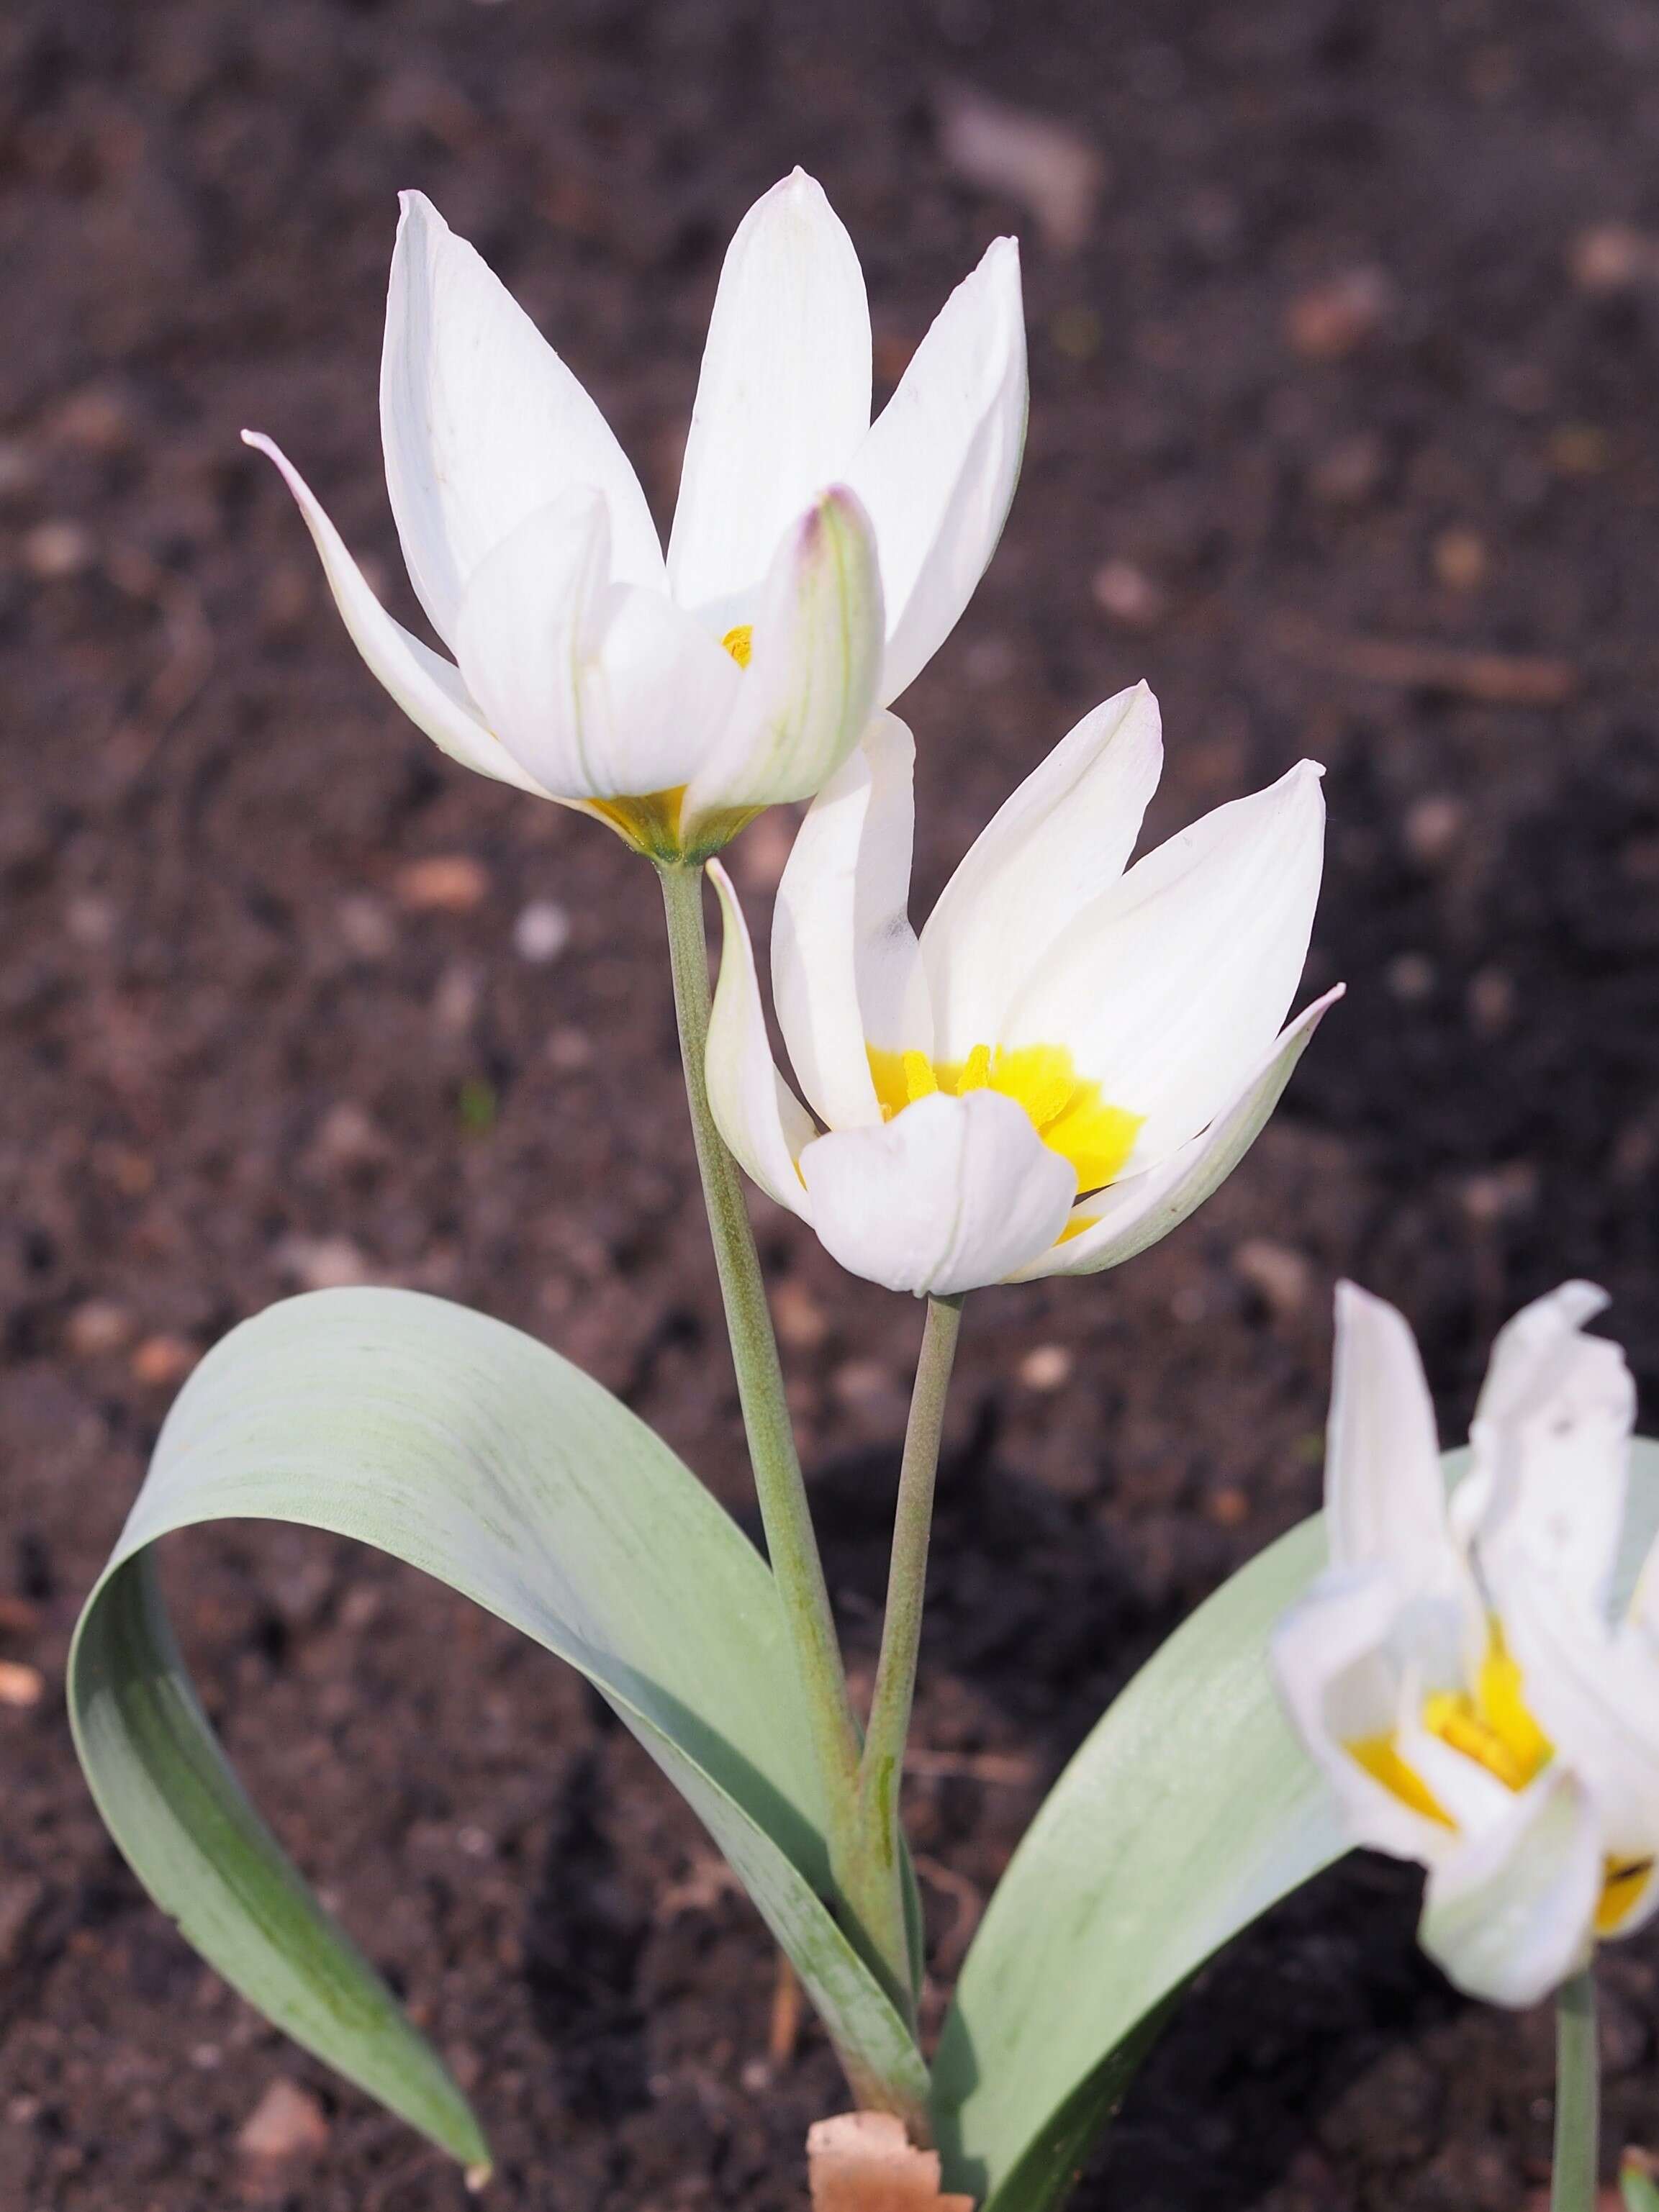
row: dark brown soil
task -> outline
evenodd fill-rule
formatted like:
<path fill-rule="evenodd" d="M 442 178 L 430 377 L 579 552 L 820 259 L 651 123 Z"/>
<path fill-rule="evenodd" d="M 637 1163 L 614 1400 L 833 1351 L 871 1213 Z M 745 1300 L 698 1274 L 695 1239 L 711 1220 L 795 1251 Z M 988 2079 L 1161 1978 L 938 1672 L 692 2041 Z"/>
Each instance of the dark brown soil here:
<path fill-rule="evenodd" d="M 463 2191 L 446 2163 L 270 2033 L 173 1936 L 103 1838 L 68 1747 L 61 1691 L 66 1638 L 182 1371 L 233 1321 L 298 1285 L 357 1274 L 441 1291 L 541 1334 L 623 1394 L 742 1512 L 741 1445 L 690 1171 L 650 875 L 599 828 L 453 770 L 396 716 L 341 635 L 289 501 L 238 427 L 280 435 L 356 543 L 398 573 L 374 432 L 374 364 L 396 187 L 420 184 L 487 252 L 598 393 L 666 505 L 722 242 L 750 198 L 799 159 L 822 176 L 865 252 L 889 374 L 988 236 L 1028 218 L 951 173 L 935 131 L 940 94 L 962 82 L 1071 124 L 1105 152 L 1111 181 L 1081 252 L 1028 251 L 1034 414 L 1027 471 L 1005 544 L 969 622 L 908 701 L 921 738 L 924 896 L 1008 787 L 1096 698 L 1145 673 L 1162 694 L 1172 753 L 1159 829 L 1315 753 L 1330 764 L 1331 867 L 1310 985 L 1352 984 L 1250 1164 L 1193 1225 L 1120 1275 L 975 1300 L 944 1501 L 911 1812 L 943 1978 L 1044 1785 L 1126 1673 L 1225 1571 L 1315 1502 L 1332 1278 L 1348 1270 L 1414 1313 L 1456 1433 L 1494 1322 L 1570 1272 L 1600 1277 L 1647 1383 L 1659 1343 L 1659 768 L 1654 715 L 1659 291 L 1659 29 L 1643 0 L 1182 0 L 1106 9 L 1091 0 L 11 0 L 0 19 L 0 642 L 4 647 L 0 1272 L 5 1333 L 0 1658 L 41 1674 L 40 1701 L 0 1707 L 0 2205 L 5 2212 L 213 2212 L 249 2197 L 322 2212 L 455 2212 Z M 821 2038 L 769 2064 L 773 1958 L 689 1815 L 577 1681 L 436 1586 L 298 1533 L 227 1528 L 173 1560 L 177 1607 L 210 1703 L 257 1795 L 471 2087 L 501 2155 L 503 2208 L 784 2207 L 801 2201 L 803 2129 L 839 2098 Z M 1366 1861 L 1318 1882 L 1213 1968 L 1149 2065 L 1080 2203 L 1188 2212 L 1513 2208 L 1547 2172 L 1548 2027 L 1462 2004 L 1413 1949 L 1413 1878 Z M 768 1211 L 791 1375 L 847 1636 L 868 1662 L 915 1310 L 848 1279 Z M 1610 2138 L 1654 2142 L 1659 1952 L 1639 1940 L 1607 1962 Z M 328 2139 L 309 2164 L 262 2175 L 236 2137 L 278 2076 L 319 2099 Z M 550 965 L 514 950 L 525 908 L 555 901 L 572 929 Z M 783 832 L 766 823 L 735 856 L 763 905 Z"/>

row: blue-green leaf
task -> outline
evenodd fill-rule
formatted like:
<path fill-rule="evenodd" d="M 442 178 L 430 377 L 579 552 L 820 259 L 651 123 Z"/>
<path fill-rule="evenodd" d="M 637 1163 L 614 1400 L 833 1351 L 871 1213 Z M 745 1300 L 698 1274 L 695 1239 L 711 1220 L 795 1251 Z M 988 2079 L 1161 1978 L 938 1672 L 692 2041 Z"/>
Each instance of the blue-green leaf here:
<path fill-rule="evenodd" d="M 237 1784 L 189 1686 L 157 1597 L 146 1551 L 168 1532 L 226 1516 L 290 1521 L 359 1539 L 428 1572 L 523 1630 L 586 1674 L 689 1800 L 748 1887 L 852 2068 L 902 2110 L 922 2107 L 927 2076 L 915 2040 L 833 1918 L 823 1814 L 781 1607 L 770 1573 L 744 1534 L 665 1444 L 599 1386 L 533 1339 L 454 1304 L 395 1290 L 343 1290 L 285 1301 L 231 1333 L 191 1376 L 163 1430 L 143 1490 L 81 1622 L 70 1664 L 70 1709 L 82 1762 L 105 1819 L 142 1881 L 200 1952 L 270 2018 L 470 2166 L 488 2163 L 482 2135 L 461 2094 L 359 1952 L 317 1904 Z"/>

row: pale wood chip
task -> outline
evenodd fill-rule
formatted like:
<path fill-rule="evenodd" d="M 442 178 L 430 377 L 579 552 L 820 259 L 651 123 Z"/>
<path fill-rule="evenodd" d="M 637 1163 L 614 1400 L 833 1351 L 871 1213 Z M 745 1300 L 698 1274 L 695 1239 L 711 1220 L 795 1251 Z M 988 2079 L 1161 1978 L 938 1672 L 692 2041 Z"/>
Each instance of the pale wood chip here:
<path fill-rule="evenodd" d="M 909 2143 L 902 2122 L 893 2115 L 858 2111 L 815 2123 L 807 2134 L 807 2151 L 813 2212 L 974 2212 L 974 2201 L 969 2196 L 940 2191 L 941 2164 L 938 2153 L 919 2149 Z"/>

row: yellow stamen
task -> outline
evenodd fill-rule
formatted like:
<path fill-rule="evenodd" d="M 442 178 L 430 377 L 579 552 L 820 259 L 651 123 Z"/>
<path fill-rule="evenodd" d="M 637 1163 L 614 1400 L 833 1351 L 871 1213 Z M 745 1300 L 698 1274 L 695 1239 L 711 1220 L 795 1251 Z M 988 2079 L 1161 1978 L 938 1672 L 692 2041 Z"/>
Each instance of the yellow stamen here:
<path fill-rule="evenodd" d="M 726 633 L 721 641 L 723 647 L 740 666 L 746 668 L 750 663 L 753 647 L 753 624 L 744 623 L 732 628 Z"/>
<path fill-rule="evenodd" d="M 1488 1638 L 1473 1691 L 1436 1691 L 1425 1697 L 1421 1716 L 1424 1730 L 1482 1767 L 1514 1792 L 1525 1788 L 1553 1758 L 1553 1748 L 1525 1703 L 1522 1672 L 1507 1648 L 1500 1623 L 1493 1617 L 1488 1623 Z M 1456 1826 L 1422 1778 L 1400 1753 L 1397 1733 L 1390 1733 L 1350 1741 L 1346 1747 L 1358 1763 L 1412 1809 L 1450 1827 Z"/>
<path fill-rule="evenodd" d="M 1613 1932 L 1638 1899 L 1652 1872 L 1654 1862 L 1650 1856 L 1632 1860 L 1620 1860 L 1609 1855 L 1604 1861 L 1603 1885 L 1595 1916 L 1596 1933 L 1605 1935 Z"/>
<path fill-rule="evenodd" d="M 884 1121 L 936 1090 L 955 1097 L 987 1088 L 1009 1097 L 1024 1109 L 1043 1142 L 1073 1164 L 1081 1194 L 1101 1188 L 1116 1178 L 1127 1158 L 1143 1118 L 1102 1099 L 1099 1085 L 1079 1075 L 1067 1047 L 1041 1045 L 1010 1048 L 980 1042 L 961 1063 L 933 1062 L 919 1051 L 896 1052 L 872 1046 L 867 1048 L 872 1077 Z"/>
<path fill-rule="evenodd" d="M 1521 1669 L 1507 1650 L 1500 1625 L 1492 1620 L 1474 1692 L 1436 1692 L 1425 1698 L 1423 1718 L 1427 1730 L 1486 1769 L 1513 1791 L 1524 1788 L 1549 1760 L 1553 1749 L 1525 1704 Z"/>
<path fill-rule="evenodd" d="M 1400 1755 L 1392 1734 L 1355 1740 L 1346 1746 L 1350 1754 L 1370 1775 L 1413 1810 L 1443 1826 L 1453 1828 L 1455 1824 L 1415 1770 Z"/>

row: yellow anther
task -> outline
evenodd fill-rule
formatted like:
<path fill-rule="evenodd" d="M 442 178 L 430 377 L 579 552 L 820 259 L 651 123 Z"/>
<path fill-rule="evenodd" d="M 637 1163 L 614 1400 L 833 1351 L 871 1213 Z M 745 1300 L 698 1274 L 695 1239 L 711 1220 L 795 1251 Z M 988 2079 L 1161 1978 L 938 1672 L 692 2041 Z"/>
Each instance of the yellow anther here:
<path fill-rule="evenodd" d="M 1041 1045 L 1009 1048 L 981 1042 L 975 1045 L 961 1063 L 934 1062 L 917 1049 L 897 1052 L 872 1046 L 867 1048 L 872 1079 L 884 1121 L 936 1090 L 956 1097 L 986 1088 L 1000 1092 L 1024 1108 L 1044 1143 L 1072 1164 L 1082 1194 L 1104 1188 L 1121 1172 L 1142 1118 L 1103 1100 L 1098 1085 L 1078 1075 L 1068 1048 Z"/>
<path fill-rule="evenodd" d="M 902 1054 L 902 1067 L 906 1105 L 938 1091 L 939 1085 L 933 1066 L 927 1055 L 918 1050 L 909 1049 Z"/>
<path fill-rule="evenodd" d="M 740 666 L 746 668 L 751 660 L 753 642 L 753 624 L 744 623 L 734 627 L 726 633 L 721 641 L 723 647 Z"/>
<path fill-rule="evenodd" d="M 1350 1741 L 1346 1747 L 1356 1762 L 1408 1808 L 1438 1824 L 1452 1828 L 1455 1825 L 1421 1778 L 1398 1753 L 1393 1735 L 1381 1735 Z"/>
<path fill-rule="evenodd" d="M 1525 1703 L 1522 1670 L 1508 1650 L 1500 1623 L 1493 1617 L 1474 1691 L 1435 1691 L 1424 1698 L 1420 1720 L 1425 1732 L 1478 1765 L 1512 1791 L 1522 1790 L 1552 1759 L 1554 1749 Z M 1397 1735 L 1391 1733 L 1348 1741 L 1349 1754 L 1411 1808 L 1447 1826 L 1455 1825 L 1419 1775 L 1400 1753 Z"/>

